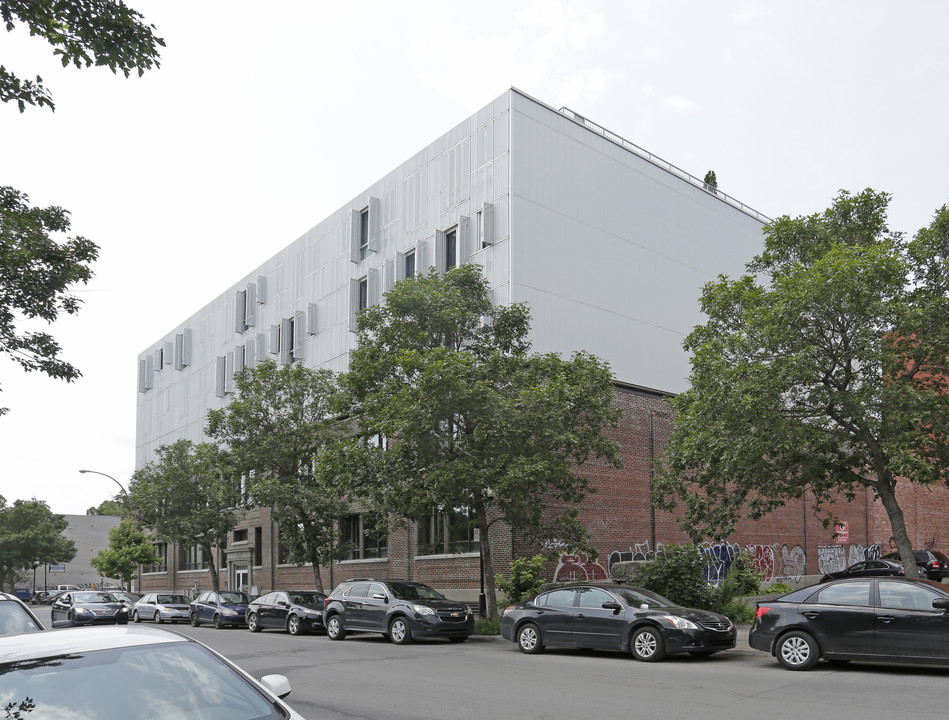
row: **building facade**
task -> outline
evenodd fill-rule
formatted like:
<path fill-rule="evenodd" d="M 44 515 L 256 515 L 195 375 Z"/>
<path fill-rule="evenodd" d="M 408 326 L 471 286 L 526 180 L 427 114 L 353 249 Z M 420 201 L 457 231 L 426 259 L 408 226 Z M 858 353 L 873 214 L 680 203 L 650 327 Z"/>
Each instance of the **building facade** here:
<path fill-rule="evenodd" d="M 532 311 L 531 340 L 537 352 L 588 351 L 608 361 L 616 377 L 616 402 L 624 413 L 616 435 L 623 449 L 624 469 L 584 467 L 598 489 L 582 510 L 601 555 L 598 561 L 564 555 L 550 574 L 559 577 L 606 574 L 612 557 L 653 553 L 660 544 L 685 539 L 674 518 L 654 510 L 649 500 L 649 460 L 663 448 L 671 420 L 663 399 L 686 388 L 690 364 L 681 342 L 701 318 L 698 301 L 702 286 L 722 274 L 736 276 L 761 248 L 765 216 L 567 108 L 558 111 L 512 88 L 373 184 L 147 348 L 138 358 L 137 466 L 154 459 L 157 448 L 182 438 L 201 443 L 208 410 L 225 406 L 233 393 L 233 373 L 266 358 L 344 372 L 355 343 L 355 318 L 360 309 L 382 301 L 394 283 L 432 266 L 443 272 L 466 262 L 481 265 L 496 303 L 526 302 Z M 479 542 L 447 517 L 381 534 L 364 526 L 364 518 L 357 513 L 340 521 L 340 537 L 354 542 L 357 555 L 321 570 L 324 587 L 351 576 L 410 577 L 459 594 L 476 593 L 480 582 Z M 265 509 L 253 509 L 216 558 L 228 587 L 248 587 L 264 592 L 278 586 L 313 586 L 313 570 L 280 563 L 279 533 Z M 145 588 L 204 589 L 211 580 L 193 549 L 162 545 L 166 561 L 142 576 Z M 785 549 L 798 561 L 797 547 L 806 557 L 802 569 L 817 572 L 819 551 L 804 535 L 810 525 L 797 527 L 769 524 L 743 529 L 740 544 Z M 499 570 L 514 556 L 534 551 L 507 529 L 490 538 Z"/>

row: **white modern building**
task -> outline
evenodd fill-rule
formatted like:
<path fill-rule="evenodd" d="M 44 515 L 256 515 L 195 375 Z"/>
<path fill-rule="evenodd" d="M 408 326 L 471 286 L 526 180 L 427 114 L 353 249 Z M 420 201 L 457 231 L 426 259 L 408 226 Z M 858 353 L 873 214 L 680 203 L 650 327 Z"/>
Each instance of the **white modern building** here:
<path fill-rule="evenodd" d="M 354 317 L 361 305 L 379 303 L 393 283 L 431 265 L 443 270 L 469 261 L 482 265 L 497 303 L 527 302 L 532 310 L 532 345 L 538 352 L 586 350 L 608 360 L 620 384 L 672 393 L 685 389 L 689 366 L 681 341 L 700 319 L 697 300 L 702 286 L 720 273 L 738 275 L 761 246 L 763 216 L 681 170 L 567 109 L 556 110 L 512 88 L 354 197 L 346 204 L 164 335 L 138 357 L 137 466 L 153 459 L 156 448 L 183 438 L 201 442 L 207 411 L 227 404 L 235 371 L 267 358 L 343 371 L 355 342 Z"/>
<path fill-rule="evenodd" d="M 624 416 L 625 472 L 607 485 L 624 488 L 622 498 L 610 498 L 608 486 L 597 495 L 612 510 L 586 509 L 597 522 L 602 555 L 657 537 L 656 522 L 647 520 L 649 457 L 665 436 L 655 421 L 664 411 L 662 398 L 686 388 L 690 364 L 681 342 L 701 319 L 698 302 L 702 286 L 722 273 L 737 277 L 762 246 L 763 216 L 685 172 L 567 109 L 556 110 L 512 88 L 374 183 L 259 267 L 252 269 L 207 305 L 160 337 L 138 357 L 137 466 L 154 459 L 156 448 L 183 439 L 202 442 L 208 409 L 224 407 L 234 389 L 233 374 L 266 358 L 343 371 L 355 346 L 355 317 L 362 307 L 381 302 L 393 284 L 433 265 L 442 271 L 467 262 L 481 265 L 497 303 L 526 302 L 532 311 L 531 339 L 534 351 L 568 354 L 583 349 L 608 361 L 614 372 Z M 477 588 L 479 540 L 473 538 L 462 554 L 434 556 L 410 528 L 390 540 L 374 538 L 372 549 L 330 568 L 323 583 L 331 585 L 343 576 L 411 577 L 444 588 Z M 218 558 L 230 587 L 255 586 L 263 590 L 307 577 L 279 563 L 275 527 L 259 509 L 240 528 Z M 164 563 L 143 579 L 143 586 L 186 588 L 206 586 L 201 558 L 162 545 Z M 510 532 L 494 555 L 500 564 L 526 550 Z M 363 532 L 358 516 L 342 523 L 345 537 Z"/>

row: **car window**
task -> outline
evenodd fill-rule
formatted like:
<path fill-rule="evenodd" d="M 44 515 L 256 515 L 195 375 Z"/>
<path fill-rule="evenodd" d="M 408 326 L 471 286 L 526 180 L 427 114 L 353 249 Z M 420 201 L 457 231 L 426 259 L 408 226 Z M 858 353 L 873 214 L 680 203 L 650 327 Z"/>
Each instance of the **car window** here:
<path fill-rule="evenodd" d="M 887 582 L 881 581 L 879 584 L 880 606 L 884 608 L 934 611 L 932 604 L 934 600 L 945 597 L 925 587 L 907 583 Z"/>
<path fill-rule="evenodd" d="M 808 599 L 808 602 L 835 605 L 870 606 L 870 591 L 871 583 L 867 581 L 854 583 L 849 582 L 828 586 L 820 590 Z"/>
<path fill-rule="evenodd" d="M 141 602 L 144 604 L 152 604 L 156 602 L 156 596 L 151 594 L 145 596 Z"/>
<path fill-rule="evenodd" d="M 205 592 L 198 596 L 195 602 L 204 603 L 208 602 L 211 593 Z"/>
<path fill-rule="evenodd" d="M 534 604 L 552 607 L 573 607 L 576 595 L 576 591 L 573 587 L 568 589 L 563 589 L 555 590 L 540 596 Z"/>
<path fill-rule="evenodd" d="M 275 592 L 268 595 L 268 603 L 275 604 L 281 602 L 289 603 L 290 599 L 287 593 L 283 592 Z"/>
<path fill-rule="evenodd" d="M 325 596 L 317 592 L 299 592 L 292 595 L 291 599 L 294 604 L 316 609 L 322 609 L 324 605 L 324 600 Z"/>
<path fill-rule="evenodd" d="M 624 587 L 613 590 L 625 603 L 631 607 L 638 608 L 645 606 L 650 608 L 669 607 L 676 607 L 676 604 L 665 598 L 657 594 L 647 590 Z"/>
<path fill-rule="evenodd" d="M 218 593 L 222 603 L 247 603 L 249 600 L 244 594 L 240 592 L 229 591 Z"/>
<path fill-rule="evenodd" d="M 348 597 L 361 598 L 367 596 L 368 588 L 369 587 L 368 583 L 355 583 L 344 593 Z"/>
<path fill-rule="evenodd" d="M 852 572 L 860 571 L 868 568 L 869 564 L 865 562 L 861 562 L 853 565 L 849 568 L 849 571 Z"/>
<path fill-rule="evenodd" d="M 377 594 L 381 594 L 388 597 L 388 593 L 383 585 L 378 583 L 374 583 L 370 585 L 368 592 L 368 596 L 372 597 Z"/>
<path fill-rule="evenodd" d="M 17 603 L 12 601 L 0 601 L 0 635 L 4 635 L 27 632 L 37 631 L 42 629 L 24 608 Z"/>
<path fill-rule="evenodd" d="M 579 607 L 584 608 L 602 608 L 603 603 L 610 602 L 615 602 L 615 598 L 607 592 L 598 588 L 579 588 Z"/>

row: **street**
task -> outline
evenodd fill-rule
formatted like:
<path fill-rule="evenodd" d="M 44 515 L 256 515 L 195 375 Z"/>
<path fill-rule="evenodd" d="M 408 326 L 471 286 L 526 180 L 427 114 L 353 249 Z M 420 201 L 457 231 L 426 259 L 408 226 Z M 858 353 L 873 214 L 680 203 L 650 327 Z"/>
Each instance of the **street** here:
<path fill-rule="evenodd" d="M 806 719 L 820 717 L 868 720 L 945 717 L 946 669 L 854 664 L 839 667 L 823 663 L 809 673 L 782 670 L 773 658 L 747 647 L 747 629 L 742 629 L 738 648 L 706 659 L 675 655 L 658 664 L 640 663 L 620 654 L 556 650 L 533 656 L 523 655 L 513 644 L 494 637 L 474 637 L 461 645 L 430 641 L 395 647 L 380 636 L 350 636 L 342 642 L 331 642 L 325 635 L 291 636 L 278 632 L 250 633 L 245 629 L 218 630 L 182 624 L 164 627 L 189 635 L 224 654 L 256 677 L 271 673 L 286 674 L 294 688 L 287 701 L 309 720 L 366 718 L 374 720 L 404 720 L 458 718 L 516 718 L 520 720 L 562 718 L 660 718 L 715 720 Z"/>

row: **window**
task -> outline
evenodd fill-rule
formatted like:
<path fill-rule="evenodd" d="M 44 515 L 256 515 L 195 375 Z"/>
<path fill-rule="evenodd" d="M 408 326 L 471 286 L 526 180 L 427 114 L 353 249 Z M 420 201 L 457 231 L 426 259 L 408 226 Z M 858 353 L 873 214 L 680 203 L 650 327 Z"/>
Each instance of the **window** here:
<path fill-rule="evenodd" d="M 240 530 L 235 530 L 233 534 L 234 535 L 233 540 L 234 544 L 238 543 L 247 542 L 248 538 L 248 529 L 242 529 Z"/>
<path fill-rule="evenodd" d="M 262 534 L 262 527 L 254 527 L 254 566 L 262 566 L 262 553 L 263 549 Z"/>
<path fill-rule="evenodd" d="M 384 519 L 366 514 L 354 514 L 343 518 L 340 522 L 340 543 L 343 559 L 350 560 L 384 558 L 388 557 L 387 548 L 388 534 Z"/>
<path fill-rule="evenodd" d="M 616 602 L 615 598 L 607 592 L 598 588 L 579 588 L 579 607 L 584 608 L 602 608 L 603 603 L 612 602 Z"/>
<path fill-rule="evenodd" d="M 893 609 L 899 609 L 934 612 L 933 601 L 943 597 L 928 588 L 907 583 L 885 581 L 881 580 L 878 585 L 881 607 Z"/>
<path fill-rule="evenodd" d="M 416 253 L 414 250 L 404 255 L 404 266 L 403 270 L 405 279 L 412 278 L 415 276 L 416 270 Z"/>
<path fill-rule="evenodd" d="M 357 312 L 362 312 L 369 306 L 368 297 L 368 277 L 364 277 L 359 280 L 358 289 Z"/>
<path fill-rule="evenodd" d="M 470 553 L 480 552 L 480 536 L 475 512 L 467 507 L 463 506 L 448 510 L 434 513 L 428 518 L 418 523 L 418 555 L 431 555 Z"/>
<path fill-rule="evenodd" d="M 576 592 L 573 588 L 555 590 L 539 597 L 536 604 L 539 605 L 555 607 L 573 607 L 576 594 Z"/>
<path fill-rule="evenodd" d="M 207 569 L 208 565 L 208 561 L 204 557 L 203 549 L 200 545 L 181 546 L 179 570 L 196 570 Z"/>
<path fill-rule="evenodd" d="M 153 548 L 160 559 L 157 564 L 150 566 L 143 567 L 143 573 L 156 572 L 167 572 L 167 543 L 153 543 Z"/>
<path fill-rule="evenodd" d="M 445 270 L 447 271 L 458 266 L 458 249 L 457 236 L 458 238 L 457 228 L 445 232 Z"/>
<path fill-rule="evenodd" d="M 829 586 L 823 589 L 809 599 L 810 603 L 838 605 L 870 606 L 870 581 Z"/>
<path fill-rule="evenodd" d="M 369 254 L 369 208 L 365 207 L 359 214 L 359 233 L 358 256 L 359 260 L 365 259 Z"/>

